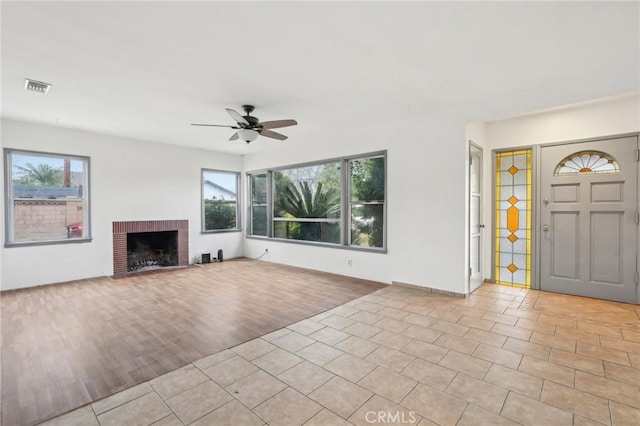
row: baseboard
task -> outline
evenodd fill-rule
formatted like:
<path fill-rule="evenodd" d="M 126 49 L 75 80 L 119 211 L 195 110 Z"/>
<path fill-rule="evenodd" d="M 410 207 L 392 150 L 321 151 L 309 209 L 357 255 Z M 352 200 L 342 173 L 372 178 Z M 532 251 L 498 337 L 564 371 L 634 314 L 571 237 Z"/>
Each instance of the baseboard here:
<path fill-rule="evenodd" d="M 396 285 L 413 289 L 415 289 L 430 293 L 443 295 L 464 298 L 466 298 L 468 295 L 464 293 L 460 293 L 449 291 L 423 286 L 412 284 L 404 283 L 396 281 L 392 281 L 391 285 Z"/>

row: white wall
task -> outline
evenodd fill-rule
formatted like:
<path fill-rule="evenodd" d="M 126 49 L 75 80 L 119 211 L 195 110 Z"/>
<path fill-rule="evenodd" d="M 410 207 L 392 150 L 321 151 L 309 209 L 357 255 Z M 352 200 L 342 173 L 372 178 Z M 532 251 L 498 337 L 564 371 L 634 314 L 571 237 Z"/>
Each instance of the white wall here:
<path fill-rule="evenodd" d="M 588 102 L 576 105 L 556 108 L 545 112 L 534 113 L 512 118 L 487 122 L 487 138 L 490 149 L 497 149 L 594 138 L 627 133 L 638 132 L 640 125 L 640 96 L 638 93 Z"/>
<path fill-rule="evenodd" d="M 112 243 L 112 221 L 189 219 L 189 245 L 190 259 L 202 252 L 216 253 L 218 249 L 224 249 L 225 258 L 242 256 L 242 233 L 201 234 L 201 190 L 200 186 L 201 168 L 237 171 L 243 169 L 241 156 L 128 139 L 9 120 L 2 120 L 2 147 L 85 156 L 90 157 L 90 182 L 92 243 L 3 248 L 1 252 L 2 265 L 0 289 L 4 290 L 113 274 Z"/>
<path fill-rule="evenodd" d="M 484 179 L 485 199 L 483 216 L 486 227 L 484 243 L 484 269 L 486 279 L 492 277 L 491 264 L 491 238 L 493 205 L 492 200 L 492 186 L 494 182 L 492 171 L 493 163 L 492 150 L 496 150 L 526 146 L 536 146 L 541 144 L 589 139 L 640 132 L 640 95 L 636 93 L 597 100 L 511 118 L 486 122 L 486 141 Z"/>
<path fill-rule="evenodd" d="M 395 281 L 463 293 L 466 285 L 465 278 L 466 266 L 464 257 L 465 223 L 465 124 L 451 119 L 448 115 L 432 113 L 413 117 L 409 120 L 377 125 L 356 132 L 346 129 L 333 136 L 292 142 L 279 151 L 245 156 L 244 168 L 249 171 L 383 150 L 387 149 L 387 220 L 388 254 L 382 254 L 255 239 L 245 239 L 245 256 L 257 257 L 268 247 L 270 253 L 261 259 L 389 283 Z M 348 266 L 348 259 L 352 259 L 352 267 Z"/>

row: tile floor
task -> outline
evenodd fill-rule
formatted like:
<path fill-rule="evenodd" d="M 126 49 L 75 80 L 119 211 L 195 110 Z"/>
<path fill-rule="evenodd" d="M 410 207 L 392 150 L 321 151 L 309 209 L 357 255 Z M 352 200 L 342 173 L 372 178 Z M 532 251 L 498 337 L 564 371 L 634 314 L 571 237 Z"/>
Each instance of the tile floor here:
<path fill-rule="evenodd" d="M 393 285 L 326 312 L 200 360 L 189 365 L 44 423 L 48 425 L 200 425 L 295 425 L 316 426 L 390 424 L 415 425 L 640 425 L 640 306 L 595 300 L 485 284 L 468 298 L 456 298 Z"/>

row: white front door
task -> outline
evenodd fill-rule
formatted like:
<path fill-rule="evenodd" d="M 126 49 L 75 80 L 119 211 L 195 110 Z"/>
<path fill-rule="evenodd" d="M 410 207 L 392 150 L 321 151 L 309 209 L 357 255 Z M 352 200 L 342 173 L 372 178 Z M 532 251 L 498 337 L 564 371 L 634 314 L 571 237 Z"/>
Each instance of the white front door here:
<path fill-rule="evenodd" d="M 469 268 L 469 291 L 472 292 L 482 284 L 482 260 L 481 256 L 482 248 L 482 232 L 484 227 L 481 216 L 482 202 L 482 186 L 481 182 L 482 170 L 482 150 L 474 145 L 470 145 L 469 154 L 469 189 L 470 193 L 469 208 Z"/>
<path fill-rule="evenodd" d="M 541 193 L 540 218 L 538 232 L 540 240 L 540 288 L 544 290 L 631 303 L 636 303 L 636 291 L 638 164 L 636 157 L 638 146 L 637 136 L 597 141 L 545 147 L 541 148 L 541 164 L 540 171 Z"/>

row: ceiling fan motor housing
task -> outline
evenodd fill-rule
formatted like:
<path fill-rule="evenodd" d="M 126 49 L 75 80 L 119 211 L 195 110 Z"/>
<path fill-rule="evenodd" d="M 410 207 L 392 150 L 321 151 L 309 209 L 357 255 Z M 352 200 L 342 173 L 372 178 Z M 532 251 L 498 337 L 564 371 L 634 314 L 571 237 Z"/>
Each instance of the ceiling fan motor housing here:
<path fill-rule="evenodd" d="M 254 128 L 258 126 L 259 120 L 257 117 L 247 115 L 242 117 L 250 124 L 249 128 Z"/>

